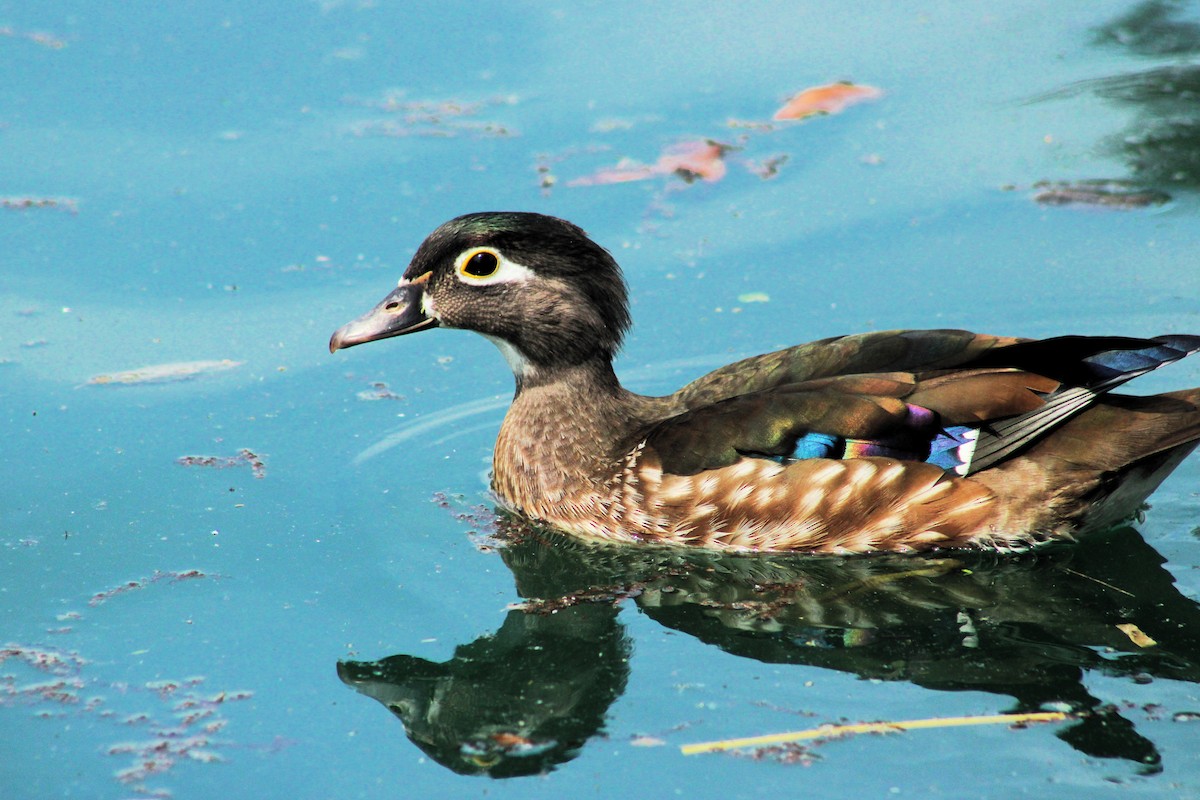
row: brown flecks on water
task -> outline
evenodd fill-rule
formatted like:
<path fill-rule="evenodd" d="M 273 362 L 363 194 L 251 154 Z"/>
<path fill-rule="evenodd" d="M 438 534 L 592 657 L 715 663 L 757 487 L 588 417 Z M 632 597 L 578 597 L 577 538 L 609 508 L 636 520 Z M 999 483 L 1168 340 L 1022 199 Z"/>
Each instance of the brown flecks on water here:
<path fill-rule="evenodd" d="M 24 663 L 37 670 L 57 675 L 68 675 L 77 673 L 88 662 L 73 651 L 17 644 L 8 644 L 0 648 L 0 665 L 10 658 Z"/>
<path fill-rule="evenodd" d="M 557 152 L 549 153 L 544 152 L 536 155 L 534 167 L 538 178 L 538 183 L 543 195 L 549 195 L 550 191 L 558 182 L 558 178 L 554 171 L 556 165 L 583 155 L 591 155 L 611 151 L 611 146 L 604 144 L 592 144 L 584 146 L 570 147 Z"/>
<path fill-rule="evenodd" d="M 409 100 L 401 93 L 388 93 L 380 99 L 345 99 L 345 104 L 374 109 L 389 115 L 381 118 L 361 120 L 350 124 L 349 133 L 359 137 L 375 136 L 397 138 L 417 137 L 438 138 L 456 138 L 462 136 L 473 138 L 506 138 L 520 135 L 506 123 L 493 120 L 484 120 L 477 118 L 484 112 L 498 107 L 515 105 L 518 101 L 514 96 L 499 96 L 477 101 L 439 100 Z"/>
<path fill-rule="evenodd" d="M 243 448 L 234 457 L 187 455 L 176 459 L 176 463 L 189 467 L 207 467 L 221 469 L 246 465 L 251 467 L 254 477 L 260 479 L 266 476 L 265 461 L 265 454 L 260 455 L 249 449 Z"/>
<path fill-rule="evenodd" d="M 367 401 L 390 400 L 405 400 L 404 396 L 391 391 L 387 383 L 380 381 L 373 381 L 369 389 L 359 391 L 356 396 L 361 400 Z"/>
<path fill-rule="evenodd" d="M 783 744 L 760 747 L 747 751 L 729 751 L 734 755 L 756 761 L 769 761 L 787 765 L 811 766 L 814 762 L 820 759 L 820 755 L 814 752 L 813 746 L 807 746 L 796 743 L 783 743 Z"/>
<path fill-rule="evenodd" d="M 435 492 L 431 500 L 441 508 L 447 510 L 455 520 L 468 526 L 468 535 L 477 550 L 484 552 L 492 552 L 505 543 L 499 536 L 499 520 L 493 508 L 482 504 L 468 505 L 462 495 L 449 495 L 444 492 Z"/>
<path fill-rule="evenodd" d="M 136 580 L 131 580 L 109 589 L 94 594 L 88 601 L 89 606 L 95 607 L 116 596 L 143 589 L 151 585 L 165 580 L 171 582 L 200 578 L 217 577 L 195 569 L 190 569 L 179 571 L 156 571 L 148 577 Z"/>
<path fill-rule="evenodd" d="M 253 698 L 251 690 L 201 691 L 204 677 L 156 678 L 140 683 L 105 678 L 103 672 L 114 667 L 114 655 L 93 663 L 72 650 L 11 642 L 0 647 L 0 706 L 29 706 L 35 718 L 69 720 L 89 716 L 95 726 L 111 725 L 114 739 L 136 734 L 138 741 L 116 741 L 99 752 L 125 760 L 113 771 L 113 779 L 137 796 L 169 798 L 174 794 L 168 787 L 146 785 L 148 780 L 161 777 L 181 763 L 213 763 L 226 760 L 223 751 L 233 748 L 257 747 L 272 752 L 290 744 L 279 738 L 261 745 L 238 743 L 224 736 L 216 738 L 230 722 L 224 711 L 230 704 Z M 178 570 L 157 570 L 148 577 L 127 581 L 92 596 L 90 605 L 97 606 L 118 595 L 153 586 L 216 576 L 195 568 Z M 155 703 L 155 708 L 132 711 L 119 708 L 123 698 L 140 699 Z M 85 615 L 69 610 L 55 615 L 58 621 L 83 620 Z M 152 650 L 140 649 L 129 653 L 133 667 Z M 22 671 L 34 671 L 34 681 L 18 682 L 18 675 Z M 112 703 L 98 691 L 112 690 Z M 119 663 L 121 676 L 127 672 Z"/>
<path fill-rule="evenodd" d="M 1171 201 L 1171 196 L 1163 191 L 1141 187 L 1131 182 L 1119 180 L 1086 180 L 1070 182 L 1041 181 L 1033 185 L 1033 200 L 1041 205 L 1056 206 L 1079 205 L 1124 210 L 1133 210 L 1163 205 Z"/>
<path fill-rule="evenodd" d="M 55 209 L 69 212 L 73 214 L 78 213 L 79 202 L 76 198 L 62 197 L 7 196 L 2 196 L 0 200 L 0 208 L 21 211 L 40 209 Z"/>
<path fill-rule="evenodd" d="M 779 154 L 764 159 L 760 161 L 748 160 L 745 167 L 753 174 L 764 180 L 770 179 L 776 176 L 781 168 L 788 161 L 789 156 L 785 154 Z"/>

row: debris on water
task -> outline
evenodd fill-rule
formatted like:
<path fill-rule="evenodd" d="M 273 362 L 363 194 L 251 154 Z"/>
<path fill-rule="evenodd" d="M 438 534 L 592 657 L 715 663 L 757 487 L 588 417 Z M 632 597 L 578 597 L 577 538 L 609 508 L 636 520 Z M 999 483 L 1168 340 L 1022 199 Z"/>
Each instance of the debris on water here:
<path fill-rule="evenodd" d="M 66 211 L 73 214 L 78 213 L 78 199 L 65 197 L 0 196 L 0 207 L 20 211 L 36 209 L 56 209 Z"/>
<path fill-rule="evenodd" d="M 461 754 L 470 758 L 489 758 L 501 753 L 505 756 L 514 757 L 526 757 L 539 755 L 557 746 L 557 740 L 547 739 L 540 741 L 513 732 L 497 732 L 488 735 L 484 738 L 465 741 L 460 746 Z"/>
<path fill-rule="evenodd" d="M 667 148 L 654 164 L 645 164 L 630 160 L 622 160 L 615 167 L 601 170 L 591 175 L 569 181 L 568 186 L 584 186 L 603 185 L 644 180 L 656 177 L 673 175 L 691 183 L 699 179 L 711 183 L 721 180 L 726 174 L 725 155 L 734 148 L 729 144 L 710 139 L 703 139 L 678 143 Z"/>
<path fill-rule="evenodd" d="M 177 464 L 188 467 L 195 466 L 221 469 L 245 465 L 249 465 L 255 478 L 264 478 L 266 473 L 265 468 L 265 454 L 260 455 L 249 449 L 243 447 L 236 456 L 223 457 L 217 456 L 183 456 L 175 460 Z"/>
<path fill-rule="evenodd" d="M 779 154 L 759 161 L 751 160 L 745 162 L 746 169 L 761 179 L 766 180 L 776 177 L 780 169 L 788 160 L 789 156 L 785 154 Z"/>
<path fill-rule="evenodd" d="M 228 370 L 242 365 L 246 362 L 223 359 L 171 363 L 147 366 L 129 370 L 93 376 L 86 381 L 87 385 L 128 385 L 173 382 L 191 379 L 199 375 Z"/>
<path fill-rule="evenodd" d="M 810 766 L 822 757 L 814 751 L 813 746 L 806 746 L 795 743 L 783 743 L 785 744 L 767 746 L 756 748 L 749 751 L 731 751 L 733 755 L 756 761 L 770 761 L 787 765 Z"/>
<path fill-rule="evenodd" d="M 807 88 L 795 95 L 773 115 L 773 120 L 802 120 L 813 116 L 836 114 L 855 104 L 881 98 L 884 92 L 873 86 L 855 84 L 850 82 L 835 83 Z"/>
<path fill-rule="evenodd" d="M 726 122 L 728 127 L 736 129 L 741 129 L 759 132 L 770 132 L 776 130 L 777 126 L 770 122 L 759 120 L 747 120 L 732 118 Z"/>
<path fill-rule="evenodd" d="M 1074 718 L 1074 715 L 1062 712 L 1032 712 L 1023 713 L 946 717 L 898 721 L 880 721 L 860 723 L 828 724 L 805 730 L 681 745 L 681 752 L 686 755 L 753 748 L 768 751 L 775 746 L 793 744 L 803 740 L 827 741 L 859 734 L 889 734 L 902 731 L 982 725 L 1005 724 L 1014 729 L 1026 728 L 1032 723 L 1065 721 Z"/>
<path fill-rule="evenodd" d="M 378 99 L 345 99 L 347 105 L 363 106 L 386 113 L 386 117 L 357 121 L 350 126 L 349 133 L 358 137 L 376 136 L 394 138 L 420 137 L 433 138 L 455 138 L 461 136 L 476 138 L 506 138 L 519 135 L 517 131 L 505 124 L 494 120 L 481 120 L 477 118 L 484 111 L 498 107 L 515 105 L 518 101 L 514 95 L 498 96 L 478 101 L 442 100 L 411 100 L 406 98 L 403 92 L 391 92 Z"/>
<path fill-rule="evenodd" d="M 57 649 L 16 644 L 8 644 L 0 648 L 0 665 L 10 658 L 18 660 L 38 670 L 57 675 L 74 674 L 88 662 L 79 656 L 77 652 Z"/>
<path fill-rule="evenodd" d="M 492 552 L 504 543 L 497 537 L 499 520 L 493 508 L 480 504 L 468 504 L 462 495 L 451 495 L 440 491 L 433 494 L 431 500 L 441 508 L 448 511 L 455 520 L 469 526 L 467 533 L 476 549 L 482 552 Z"/>
<path fill-rule="evenodd" d="M 101 672 L 114 666 L 111 655 L 96 663 L 84 658 L 76 651 L 37 645 L 10 643 L 0 646 L 0 664 L 5 667 L 0 679 L 0 706 L 30 706 L 36 719 L 92 718 L 94 726 L 112 725 L 110 732 L 123 739 L 134 729 L 141 739 L 137 741 L 117 741 L 101 748 L 100 753 L 128 760 L 111 775 L 137 797 L 168 798 L 174 796 L 169 788 L 149 786 L 144 782 L 169 772 L 179 763 L 186 761 L 207 764 L 226 760 L 220 749 L 255 746 L 216 737 L 230 722 L 224 711 L 228 704 L 253 697 L 253 691 L 199 691 L 206 678 L 197 675 L 176 679 L 159 677 L 140 683 L 129 683 L 125 664 L 117 671 L 123 680 L 107 679 Z M 161 583 L 217 576 L 195 569 L 156 571 L 148 577 L 126 582 L 92 596 L 89 605 L 96 606 L 117 595 Z M 158 704 L 157 710 L 119 710 L 120 697 L 148 699 Z M 58 621 L 84 619 L 78 611 L 65 611 L 55 616 Z M 105 688 L 113 690 L 112 702 L 100 694 L 81 695 L 84 688 L 92 692 Z M 29 682 L 17 682 L 22 670 L 44 674 Z M 135 649 L 130 655 L 139 655 L 148 651 Z M 257 745 L 269 749 L 276 745 Z"/>
<path fill-rule="evenodd" d="M 581 155 L 590 155 L 612 150 L 609 145 L 595 144 L 587 146 L 572 147 L 553 153 L 540 153 L 536 155 L 534 167 L 538 177 L 538 183 L 543 195 L 548 195 L 550 191 L 558 182 L 558 178 L 554 171 L 554 166 L 558 164 Z"/>
<path fill-rule="evenodd" d="M 666 741 L 657 737 L 645 735 L 638 735 L 630 739 L 630 745 L 640 747 L 656 747 L 665 745 Z"/>
<path fill-rule="evenodd" d="M 142 589 L 152 584 L 165 580 L 173 582 L 201 578 L 216 577 L 196 569 L 189 569 L 177 571 L 156 571 L 148 577 L 135 580 L 131 580 L 110 589 L 96 593 L 88 601 L 89 606 L 97 606 L 118 595 Z"/>
<path fill-rule="evenodd" d="M 1098 179 L 1069 182 L 1040 181 L 1032 185 L 1034 192 L 1032 199 L 1039 204 L 1051 206 L 1082 205 L 1123 210 L 1131 210 L 1163 205 L 1172 199 L 1170 195 L 1158 190 L 1141 187 L 1131 181 Z"/>
<path fill-rule="evenodd" d="M 1114 626 L 1127 636 L 1131 642 L 1139 647 L 1143 648 L 1155 646 L 1158 642 L 1140 630 L 1136 624 L 1130 623 L 1125 623 Z"/>
<path fill-rule="evenodd" d="M 359 391 L 356 396 L 361 400 L 367 401 L 390 400 L 405 400 L 404 396 L 391 391 L 387 383 L 380 381 L 371 382 L 371 388 L 366 390 Z"/>
<path fill-rule="evenodd" d="M 52 34 L 41 32 L 28 32 L 16 30 L 10 26 L 0 26 L 0 36 L 25 40 L 50 49 L 64 49 L 67 45 L 66 40 Z"/>
<path fill-rule="evenodd" d="M 565 609 L 584 603 L 617 605 L 627 599 L 639 597 L 645 588 L 643 584 L 632 584 L 626 586 L 592 587 L 555 598 L 529 598 L 521 602 L 509 604 L 508 610 L 517 610 L 527 613 L 541 616 L 553 614 Z"/>

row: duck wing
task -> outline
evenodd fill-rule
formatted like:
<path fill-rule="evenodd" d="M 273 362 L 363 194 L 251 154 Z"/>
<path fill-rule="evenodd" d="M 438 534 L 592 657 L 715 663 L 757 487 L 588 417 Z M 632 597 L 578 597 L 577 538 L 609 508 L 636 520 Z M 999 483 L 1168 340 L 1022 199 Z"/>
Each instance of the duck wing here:
<path fill-rule="evenodd" d="M 732 397 L 831 376 L 872 373 L 928 371 L 955 368 L 982 358 L 995 349 L 1021 343 L 1025 340 L 948 329 L 944 330 L 896 330 L 834 337 L 744 359 L 713 371 L 688 384 L 675 393 L 674 398 L 689 409 L 710 404 Z"/>
<path fill-rule="evenodd" d="M 807 458 L 844 458 L 879 456 L 932 463 L 962 476 L 975 473 L 1020 452 L 1094 404 L 1098 398 L 1128 380 L 1200 349 L 1200 336 L 1167 336 L 1154 338 L 1072 337 L 1020 342 L 953 331 L 934 331 L 850 337 L 805 345 L 732 365 L 689 385 L 679 393 L 689 410 L 658 423 L 646 434 L 646 444 L 660 455 L 665 473 L 690 474 L 731 465 L 744 457 L 766 458 L 786 463 Z M 734 379 L 752 364 L 775 365 L 789 376 L 814 375 L 878 364 L 882 361 L 933 366 L 927 371 L 898 371 L 828 376 L 781 383 L 779 373 L 766 377 L 769 387 L 727 396 Z M 886 336 L 901 339 L 901 348 L 888 348 Z M 958 358 L 967 361 L 956 368 L 946 368 Z M 721 398 L 701 404 L 706 394 Z"/>

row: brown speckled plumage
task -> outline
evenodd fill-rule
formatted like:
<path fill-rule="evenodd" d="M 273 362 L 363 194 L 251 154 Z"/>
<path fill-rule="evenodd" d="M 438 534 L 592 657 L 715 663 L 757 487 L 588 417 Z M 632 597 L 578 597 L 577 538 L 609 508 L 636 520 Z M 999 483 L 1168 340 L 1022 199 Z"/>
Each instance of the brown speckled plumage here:
<path fill-rule="evenodd" d="M 667 397 L 643 397 L 622 389 L 610 364 L 629 321 L 623 281 L 612 257 L 569 223 L 535 214 L 475 214 L 453 220 L 435 231 L 419 249 L 398 288 L 372 311 L 335 333 L 331 350 L 439 325 L 477 330 L 498 344 L 514 371 L 518 390 L 497 438 L 492 487 L 504 504 L 536 520 L 589 539 L 760 551 L 863 552 L 958 547 L 1015 549 L 1127 518 L 1200 440 L 1200 388 L 1142 399 L 1115 395 L 1109 390 L 1132 377 L 1200 350 L 1200 337 L 1178 336 L 1144 339 L 1064 337 L 1039 342 L 956 331 L 891 331 L 833 338 L 747 359 L 707 374 Z M 947 462 L 930 453 L 946 434 L 979 437 Z M 817 457 L 795 456 L 795 449 L 812 433 L 845 449 Z"/>

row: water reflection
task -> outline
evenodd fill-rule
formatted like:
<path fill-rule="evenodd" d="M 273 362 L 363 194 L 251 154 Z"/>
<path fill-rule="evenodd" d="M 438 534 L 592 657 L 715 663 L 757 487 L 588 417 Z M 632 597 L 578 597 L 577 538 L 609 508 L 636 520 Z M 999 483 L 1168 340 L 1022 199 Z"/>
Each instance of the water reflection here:
<path fill-rule="evenodd" d="M 402 653 L 376 662 L 339 662 L 338 674 L 345 683 L 380 702 L 399 717 L 410 740 L 439 763 L 460 774 L 485 774 L 498 778 L 542 773 L 575 756 L 588 738 L 600 731 L 607 708 L 623 693 L 628 673 L 629 642 L 616 618 L 617 610 L 612 604 L 584 604 L 551 615 L 529 614 L 516 610 L 509 612 L 499 631 L 458 647 L 450 661 L 438 663 Z"/>
<path fill-rule="evenodd" d="M 1133 177 L 1144 186 L 1162 189 L 1181 188 L 1200 189 L 1200 70 L 1200 64 L 1172 63 L 1076 83 L 1037 99 L 1053 99 L 1089 92 L 1134 111 L 1135 118 L 1125 131 L 1109 138 L 1106 146 L 1125 161 Z M 1195 5 L 1191 0 L 1149 0 L 1137 4 L 1128 12 L 1094 29 L 1094 44 L 1123 49 L 1139 57 L 1175 59 L 1200 53 L 1200 24 L 1182 17 Z"/>
<path fill-rule="evenodd" d="M 1192 0 L 1147 0 L 1136 4 L 1127 12 L 1094 30 L 1094 40 L 1097 44 L 1117 46 L 1143 56 L 1183 56 L 1200 52 L 1200 24 L 1180 18 Z"/>
<path fill-rule="evenodd" d="M 629 649 L 617 603 L 629 597 L 652 619 L 734 654 L 764 662 L 813 666 L 946 691 L 972 690 L 998 693 L 1014 700 L 997 711 L 1031 711 L 1051 706 L 1087 714 L 1058 733 L 1072 748 L 1095 757 L 1129 759 L 1157 772 L 1159 752 L 1118 709 L 1104 706 L 1085 686 L 1090 672 L 1145 682 L 1159 678 L 1200 683 L 1200 606 L 1177 591 L 1160 555 L 1130 527 L 1091 537 L 1077 546 L 1050 548 L 1016 559 L 983 554 L 843 558 L 787 556 L 739 557 L 697 552 L 591 546 L 508 520 L 501 530 L 512 541 L 500 550 L 526 603 L 509 614 L 499 632 L 458 648 L 453 658 L 441 664 L 402 654 L 371 663 L 343 662 L 338 673 L 348 685 L 382 702 L 401 719 L 410 738 L 434 759 L 458 772 L 507 776 L 545 771 L 572 757 L 586 740 L 600 731 L 606 708 L 621 694 L 627 677 Z"/>

